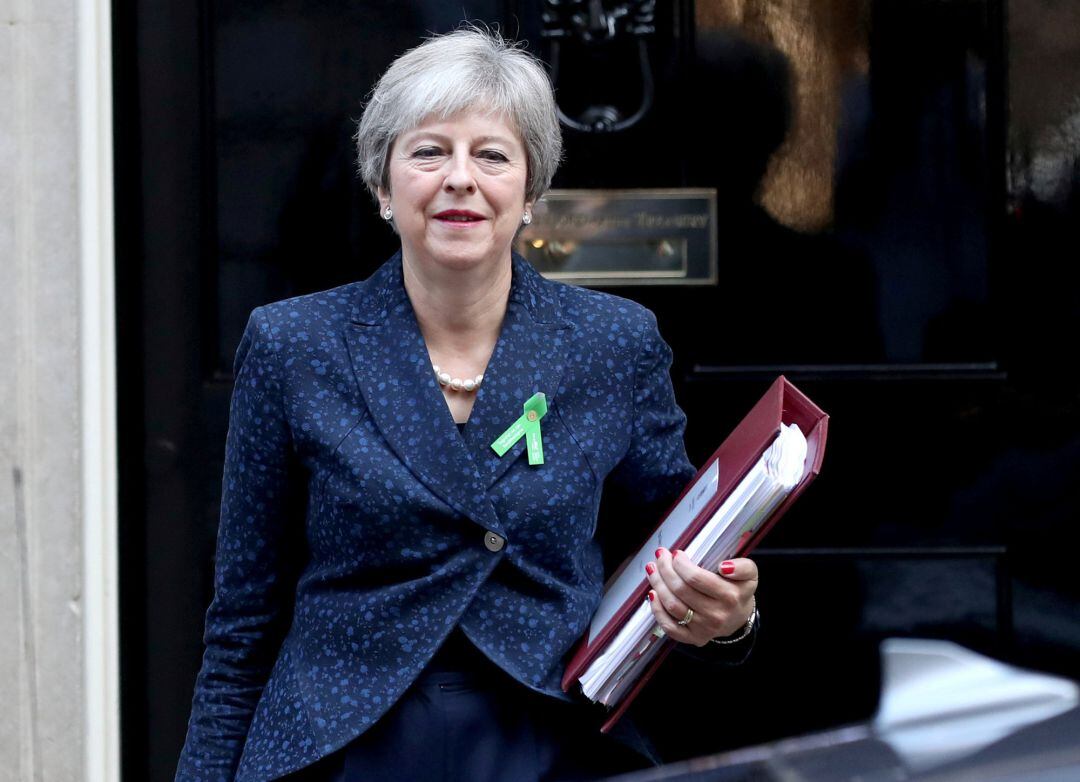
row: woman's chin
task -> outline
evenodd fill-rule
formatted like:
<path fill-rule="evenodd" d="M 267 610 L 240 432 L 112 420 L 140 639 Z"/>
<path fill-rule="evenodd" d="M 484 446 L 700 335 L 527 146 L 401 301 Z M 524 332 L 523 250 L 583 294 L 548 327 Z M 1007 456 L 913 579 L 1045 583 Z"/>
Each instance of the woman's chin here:
<path fill-rule="evenodd" d="M 496 265 L 510 255 L 511 246 L 507 245 L 501 250 L 488 245 L 482 247 L 463 243 L 452 243 L 442 243 L 438 246 L 430 248 L 425 254 L 429 262 L 437 267 L 462 271 Z"/>

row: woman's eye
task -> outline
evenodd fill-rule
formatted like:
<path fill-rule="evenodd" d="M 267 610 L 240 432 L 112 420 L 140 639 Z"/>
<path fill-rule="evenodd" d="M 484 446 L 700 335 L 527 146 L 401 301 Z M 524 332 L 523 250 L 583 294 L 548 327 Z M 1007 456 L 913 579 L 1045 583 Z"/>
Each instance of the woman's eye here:
<path fill-rule="evenodd" d="M 502 153 L 496 150 L 483 150 L 478 154 L 482 159 L 494 162 L 507 162 L 508 158 Z"/>
<path fill-rule="evenodd" d="M 422 147 L 413 152 L 413 156 L 422 158 L 429 157 L 434 157 L 442 153 L 438 147 Z"/>

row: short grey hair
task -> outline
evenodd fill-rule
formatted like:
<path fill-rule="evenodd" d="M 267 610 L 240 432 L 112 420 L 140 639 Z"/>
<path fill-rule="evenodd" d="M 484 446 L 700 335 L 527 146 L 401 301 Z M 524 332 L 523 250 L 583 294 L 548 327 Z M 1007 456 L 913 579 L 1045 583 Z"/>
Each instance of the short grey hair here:
<path fill-rule="evenodd" d="M 470 26 L 444 35 L 435 36 L 398 57 L 378 81 L 363 112 L 355 138 L 360 176 L 375 197 L 379 187 L 389 191 L 389 153 L 396 138 L 432 117 L 444 119 L 466 111 L 481 111 L 504 115 L 519 132 L 527 155 L 526 201 L 535 201 L 548 189 L 562 154 L 562 141 L 552 85 L 542 64 L 518 44 L 503 39 L 499 33 Z"/>

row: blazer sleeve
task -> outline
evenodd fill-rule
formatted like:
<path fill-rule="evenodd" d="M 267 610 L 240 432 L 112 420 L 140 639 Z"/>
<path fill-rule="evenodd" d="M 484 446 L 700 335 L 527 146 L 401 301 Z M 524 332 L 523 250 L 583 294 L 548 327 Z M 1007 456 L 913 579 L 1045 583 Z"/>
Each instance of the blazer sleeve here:
<path fill-rule="evenodd" d="M 220 520 L 217 538 L 213 599 L 205 617 L 205 650 L 196 683 L 186 739 L 178 764 L 176 779 L 191 782 L 232 780 L 239 762 L 253 713 L 278 652 L 285 618 L 287 589 L 282 577 L 285 571 L 283 538 L 289 514 L 289 475 L 293 449 L 290 429 L 284 411 L 281 372 L 265 312 L 256 309 L 250 317 L 236 355 L 224 469 Z"/>
<path fill-rule="evenodd" d="M 626 454 L 609 476 L 610 486 L 619 495 L 612 503 L 622 517 L 631 519 L 631 523 L 610 525 L 621 535 L 632 536 L 619 547 L 629 554 L 653 531 L 661 515 L 668 510 L 697 471 L 687 456 L 684 439 L 687 418 L 675 398 L 670 372 L 673 356 L 671 349 L 660 335 L 655 315 L 646 309 L 647 317 L 642 328 L 634 376 L 632 439 Z M 698 661 L 723 664 L 739 664 L 747 658 L 756 638 L 756 628 L 745 641 L 729 645 L 708 644 L 700 648 L 689 644 L 675 643 L 675 650 Z"/>
<path fill-rule="evenodd" d="M 646 309 L 646 317 L 641 328 L 638 351 L 633 374 L 631 437 L 627 451 L 608 477 L 608 485 L 633 509 L 631 524 L 619 523 L 619 535 L 629 535 L 634 538 L 625 542 L 631 546 L 638 544 L 654 528 L 660 514 L 667 510 L 697 471 L 687 457 L 684 441 L 686 416 L 676 402 L 670 375 L 672 351 L 660 335 L 655 315 Z"/>

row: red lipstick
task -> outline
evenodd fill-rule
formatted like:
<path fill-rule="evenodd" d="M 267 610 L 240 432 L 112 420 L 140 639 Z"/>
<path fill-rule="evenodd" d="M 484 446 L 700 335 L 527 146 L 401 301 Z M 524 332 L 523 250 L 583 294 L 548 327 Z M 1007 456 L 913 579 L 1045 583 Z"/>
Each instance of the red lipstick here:
<path fill-rule="evenodd" d="M 435 219 L 444 220 L 444 221 L 466 223 L 479 221 L 485 219 L 483 216 L 470 210 L 454 209 L 444 210 L 434 215 Z"/>

